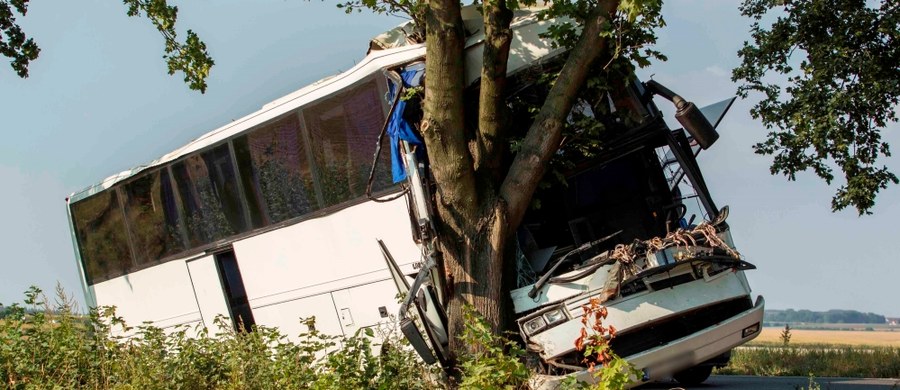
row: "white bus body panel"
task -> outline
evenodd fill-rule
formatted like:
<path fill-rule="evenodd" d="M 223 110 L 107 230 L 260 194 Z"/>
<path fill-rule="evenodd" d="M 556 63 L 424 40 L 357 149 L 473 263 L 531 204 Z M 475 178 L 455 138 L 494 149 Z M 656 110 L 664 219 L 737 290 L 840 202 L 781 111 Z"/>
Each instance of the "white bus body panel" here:
<path fill-rule="evenodd" d="M 300 318 L 315 316 L 318 330 L 330 335 L 351 335 L 361 328 L 376 325 L 388 319 L 381 317 L 379 307 L 385 307 L 388 313 L 395 313 L 400 309 L 395 297 L 396 292 L 376 240 L 381 238 L 400 262 L 404 272 L 413 273 L 413 263 L 420 261 L 420 252 L 410 235 L 410 224 L 403 198 L 387 203 L 365 202 L 323 217 L 309 220 L 235 242 L 233 246 L 254 318 L 258 325 L 277 328 L 292 338 L 306 330 L 301 327 Z M 118 314 L 130 327 L 148 322 L 169 332 L 179 325 L 204 326 L 213 334 L 220 330 L 213 324 L 217 315 L 230 316 L 213 254 L 197 258 L 172 261 L 93 285 L 100 306 L 116 306 Z M 352 321 L 341 323 L 342 308 Z"/>
<path fill-rule="evenodd" d="M 404 201 L 399 199 L 388 203 L 366 202 L 320 218 L 313 219 L 238 241 L 233 244 L 250 305 L 254 308 L 268 306 L 357 285 L 366 284 L 390 278 L 376 239 L 382 239 L 401 264 L 408 265 L 420 259 L 420 252 L 412 239 L 409 219 Z"/>
<path fill-rule="evenodd" d="M 123 318 L 128 326 L 136 326 L 149 321 L 155 326 L 168 331 L 179 325 L 193 326 L 201 323 L 202 319 L 185 261 L 175 260 L 153 267 L 138 271 L 93 285 L 96 294 L 98 306 L 115 306 L 117 315 Z M 133 333 L 125 334 L 119 331 L 118 335 L 129 336 Z"/>
<path fill-rule="evenodd" d="M 263 325 L 267 327 L 277 327 L 290 341 L 299 342 L 299 333 L 309 331 L 299 323 L 301 318 L 316 317 L 315 328 L 325 334 L 334 336 L 342 334 L 341 326 L 335 310 L 334 302 L 331 293 L 324 293 L 261 308 L 252 309 L 254 318 L 258 325 Z"/>
<path fill-rule="evenodd" d="M 193 286 L 198 308 L 200 312 L 204 326 L 213 334 L 219 330 L 215 324 L 215 320 L 217 316 L 224 316 L 227 321 L 230 317 L 229 309 L 224 295 L 220 278 L 214 256 L 210 255 L 197 259 L 188 261 L 187 266 Z M 225 322 L 226 326 L 230 322 Z"/>

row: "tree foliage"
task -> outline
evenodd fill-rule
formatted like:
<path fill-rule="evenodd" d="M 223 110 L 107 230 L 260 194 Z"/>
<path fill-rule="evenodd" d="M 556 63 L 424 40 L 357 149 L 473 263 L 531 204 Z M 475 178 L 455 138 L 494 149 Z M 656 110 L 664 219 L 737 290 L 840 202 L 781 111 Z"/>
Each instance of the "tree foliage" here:
<path fill-rule="evenodd" d="M 883 315 L 872 313 L 865 313 L 853 310 L 830 310 L 821 312 L 806 310 L 798 310 L 788 309 L 786 310 L 766 310 L 764 321 L 769 322 L 787 322 L 792 323 L 796 322 L 813 323 L 849 323 L 847 324 L 860 323 L 883 324 L 887 322 Z"/>
<path fill-rule="evenodd" d="M 127 15 L 132 17 L 145 15 L 162 35 L 165 42 L 163 57 L 168 65 L 168 73 L 173 76 L 176 71 L 182 71 L 184 75 L 184 81 L 189 84 L 190 88 L 205 93 L 207 86 L 206 80 L 214 63 L 207 50 L 205 43 L 199 39 L 198 35 L 189 29 L 186 33 L 187 37 L 184 42 L 179 42 L 175 26 L 177 18 L 178 8 L 167 4 L 167 0 L 123 0 L 124 4 L 128 6 Z"/>
<path fill-rule="evenodd" d="M 191 89 L 205 93 L 207 86 L 206 80 L 214 62 L 207 50 L 205 43 L 191 30 L 186 31 L 187 38 L 183 41 L 179 41 L 176 26 L 178 7 L 167 5 L 167 0 L 122 0 L 127 7 L 127 15 L 134 17 L 145 16 L 164 38 L 164 58 L 168 67 L 168 74 L 173 75 L 179 71 L 183 72 L 185 81 Z M 27 37 L 16 21 L 16 12 L 22 16 L 26 15 L 29 0 L 0 0 L 0 55 L 9 58 L 13 69 L 19 77 L 28 78 L 28 65 L 39 57 L 40 49 L 33 39 Z"/>
<path fill-rule="evenodd" d="M 11 66 L 18 76 L 24 78 L 28 78 L 28 67 L 31 61 L 36 60 L 40 54 L 40 49 L 33 39 L 26 36 L 20 27 L 16 22 L 16 13 L 25 16 L 27 12 L 28 0 L 0 0 L 0 55 L 4 56 L 10 59 Z"/>
<path fill-rule="evenodd" d="M 745 0 L 740 8 L 742 14 L 754 19 L 751 29 L 752 42 L 747 42 L 738 53 L 743 63 L 733 71 L 733 80 L 742 83 L 737 93 L 745 98 L 752 92 L 760 92 L 764 98 L 752 108 L 751 114 L 771 130 L 766 140 L 755 145 L 756 153 L 774 156 L 770 172 L 783 174 L 793 181 L 798 172 L 810 170 L 830 184 L 835 178 L 835 167 L 844 177 L 832 200 L 832 208 L 836 211 L 853 205 L 861 215 L 871 213 L 877 193 L 899 179 L 881 162 L 891 155 L 889 146 L 882 138 L 882 132 L 889 123 L 898 121 L 896 110 L 900 93 L 900 3 L 893 0 L 870 1 L 862 0 Z M 780 85 L 786 78 L 786 88 Z"/>

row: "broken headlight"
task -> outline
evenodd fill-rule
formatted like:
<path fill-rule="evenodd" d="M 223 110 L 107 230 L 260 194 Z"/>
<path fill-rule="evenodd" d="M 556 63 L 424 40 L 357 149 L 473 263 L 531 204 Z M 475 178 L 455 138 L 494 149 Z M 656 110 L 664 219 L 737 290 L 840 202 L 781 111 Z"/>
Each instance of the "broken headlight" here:
<path fill-rule="evenodd" d="M 548 326 L 557 324 L 566 320 L 566 316 L 563 308 L 558 308 L 545 312 L 542 316 L 546 321 Z"/>
<path fill-rule="evenodd" d="M 569 320 L 564 307 L 560 306 L 533 315 L 530 319 L 526 319 L 522 324 L 522 330 L 529 336 Z"/>
<path fill-rule="evenodd" d="M 527 321 L 523 324 L 523 328 L 526 334 L 530 336 L 536 333 L 542 329 L 546 327 L 547 323 L 541 316 L 539 316 Z"/>

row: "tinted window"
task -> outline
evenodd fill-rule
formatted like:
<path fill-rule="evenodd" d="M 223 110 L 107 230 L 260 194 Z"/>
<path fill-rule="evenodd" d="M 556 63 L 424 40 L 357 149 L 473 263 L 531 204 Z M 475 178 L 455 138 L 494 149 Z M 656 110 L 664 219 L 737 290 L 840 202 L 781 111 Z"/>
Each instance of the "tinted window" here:
<path fill-rule="evenodd" d="M 229 307 L 235 331 L 252 331 L 255 324 L 254 318 L 252 312 L 244 286 L 240 270 L 233 251 L 229 251 L 215 255 L 218 265 L 218 269 Z"/>
<path fill-rule="evenodd" d="M 304 109 L 303 112 L 309 133 L 314 158 L 319 174 L 324 198 L 326 205 L 332 205 L 361 196 L 365 193 L 366 184 L 372 162 L 378 135 L 384 123 L 385 117 L 380 94 L 375 79 Z M 389 149 L 386 145 L 382 152 L 374 188 L 376 190 L 387 188 L 391 183 Z"/>
<path fill-rule="evenodd" d="M 276 223 L 305 214 L 319 208 L 309 167 L 307 151 L 303 141 L 298 115 L 292 114 L 254 130 L 246 136 L 235 139 L 234 147 L 254 227 L 260 227 L 270 223 Z"/>
<path fill-rule="evenodd" d="M 75 203 L 71 205 L 74 224 L 88 283 L 92 284 L 120 276 L 133 267 L 124 220 L 115 190 L 110 189 Z"/>
<path fill-rule="evenodd" d="M 173 171 L 184 210 L 191 246 L 196 246 L 208 243 L 248 230 L 240 197 L 237 181 L 227 143 L 203 153 L 190 156 L 173 166 Z"/>
<path fill-rule="evenodd" d="M 139 178 L 125 185 L 122 192 L 124 197 L 125 213 L 135 249 L 136 262 L 140 265 L 155 261 L 174 254 L 185 249 L 185 245 L 182 234 L 182 220 L 177 207 L 173 190 L 167 169 L 144 174 Z"/>

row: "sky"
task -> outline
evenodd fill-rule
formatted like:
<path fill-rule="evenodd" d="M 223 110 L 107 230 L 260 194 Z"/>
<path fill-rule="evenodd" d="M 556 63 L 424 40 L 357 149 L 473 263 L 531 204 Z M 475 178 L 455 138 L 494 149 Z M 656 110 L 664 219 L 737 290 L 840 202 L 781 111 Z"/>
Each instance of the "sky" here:
<path fill-rule="evenodd" d="M 267 103 L 322 78 L 348 69 L 365 56 L 368 39 L 404 20 L 395 17 L 358 13 L 347 15 L 332 3 L 276 0 L 171 1 L 179 7 L 179 28 L 192 28 L 206 42 L 215 61 L 206 95 L 188 89 L 180 75 L 168 76 L 162 56 L 163 40 L 146 19 L 127 18 L 125 5 L 111 0 L 72 1 L 32 1 L 27 16 L 18 21 L 42 48 L 41 57 L 30 66 L 30 78 L 20 80 L 6 64 L 0 66 L 0 210 L 0 304 L 21 301 L 30 284 L 51 292 L 57 282 L 83 303 L 83 299 L 65 209 L 65 197 L 112 174 L 152 160 L 217 127 L 255 111 Z M 829 202 L 834 189 L 808 173 L 799 175 L 795 183 L 769 173 L 770 158 L 753 154 L 751 146 L 765 137 L 766 130 L 749 116 L 754 99 L 738 100 L 719 127 L 721 139 L 698 159 L 716 203 L 731 206 L 729 221 L 738 250 L 759 269 L 747 272 L 755 294 L 765 295 L 768 309 L 851 309 L 900 317 L 900 304 L 896 301 L 900 248 L 900 189 L 892 187 L 881 194 L 871 216 L 859 217 L 853 209 L 832 214 Z M 670 58 L 638 73 L 645 79 L 652 77 L 702 107 L 734 95 L 736 87 L 730 80 L 730 70 L 740 63 L 736 53 L 748 36 L 749 20 L 740 16 L 737 1 L 667 0 L 663 10 L 668 26 L 659 31 L 658 48 Z M 900 146 L 896 125 L 884 134 L 887 141 Z M 900 171 L 897 157 L 886 160 L 889 166 Z M 663 100 L 657 103 L 671 114 Z"/>

